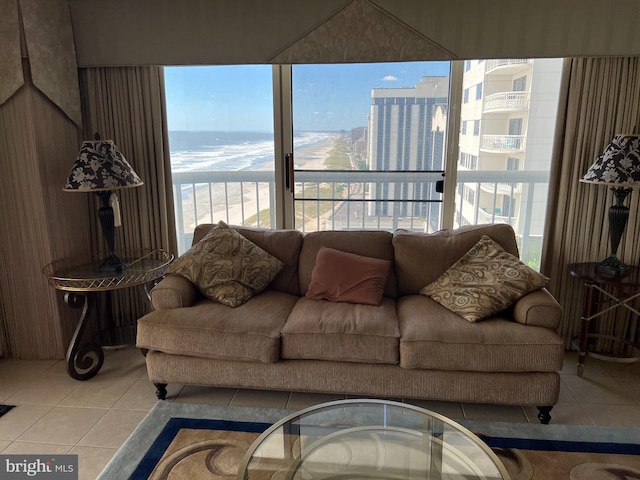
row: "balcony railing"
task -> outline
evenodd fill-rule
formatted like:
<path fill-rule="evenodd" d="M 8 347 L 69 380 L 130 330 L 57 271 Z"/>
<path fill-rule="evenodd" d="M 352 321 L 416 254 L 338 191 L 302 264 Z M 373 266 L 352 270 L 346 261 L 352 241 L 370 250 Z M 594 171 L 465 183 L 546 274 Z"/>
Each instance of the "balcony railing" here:
<path fill-rule="evenodd" d="M 513 66 L 525 65 L 531 63 L 531 59 L 494 59 L 486 61 L 485 71 L 488 73 L 498 68 Z"/>
<path fill-rule="evenodd" d="M 484 112 L 499 111 L 519 111 L 528 109 L 529 103 L 529 94 L 526 92 L 502 92 L 486 96 L 484 103 Z"/>
<path fill-rule="evenodd" d="M 519 152 L 524 151 L 525 145 L 525 135 L 482 135 L 481 149 L 486 151 L 499 152 Z"/>
<path fill-rule="evenodd" d="M 521 192 L 520 184 L 516 183 L 510 184 L 512 183 L 492 182 L 482 182 L 481 185 L 481 189 L 486 192 L 502 195 L 511 195 Z"/>
<path fill-rule="evenodd" d="M 392 231 L 399 228 L 417 231 L 433 231 L 440 228 L 441 206 L 438 199 L 441 195 L 435 193 L 435 184 L 443 175 L 436 172 L 363 172 L 303 171 L 296 173 L 296 211 L 298 228 L 304 231 L 328 229 L 380 229 Z M 275 225 L 275 185 L 273 171 L 226 171 L 222 172 L 202 172 L 172 173 L 173 180 L 179 251 L 184 253 L 191 244 L 194 229 L 197 224 L 224 221 L 237 225 L 268 227 Z M 487 192 L 495 192 L 494 199 L 496 205 L 506 185 L 516 184 L 516 188 L 527 193 L 528 197 L 520 201 L 532 203 L 537 188 L 547 188 L 549 172 L 531 171 L 474 171 L 460 170 L 457 174 L 458 191 L 462 192 L 465 184 L 473 184 Z M 524 220 L 487 213 L 474 204 L 476 223 L 504 223 L 528 225 L 532 214 L 531 209 L 521 209 L 525 216 Z M 383 200 L 370 198 L 374 194 L 382 195 L 386 191 L 395 197 Z M 330 195 L 314 195 L 318 192 L 330 193 Z"/>

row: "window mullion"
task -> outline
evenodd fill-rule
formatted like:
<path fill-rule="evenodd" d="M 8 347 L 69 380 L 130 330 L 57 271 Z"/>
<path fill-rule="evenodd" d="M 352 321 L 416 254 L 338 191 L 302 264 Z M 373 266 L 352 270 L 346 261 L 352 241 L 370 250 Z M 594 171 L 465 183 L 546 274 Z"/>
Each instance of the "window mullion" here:
<path fill-rule="evenodd" d="M 293 196 L 285 187 L 285 155 L 293 152 L 292 100 L 291 92 L 292 88 L 291 65 L 273 65 L 273 100 L 274 122 L 275 162 L 275 194 L 276 224 L 277 228 L 294 228 L 294 217 Z"/>
<path fill-rule="evenodd" d="M 444 229 L 452 229 L 454 225 L 455 205 L 455 196 L 457 176 L 457 169 L 459 149 L 460 116 L 461 110 L 464 61 L 452 61 L 451 66 L 449 102 L 449 112 L 447 120 L 447 139 L 446 156 L 444 168 L 445 173 L 441 225 Z"/>

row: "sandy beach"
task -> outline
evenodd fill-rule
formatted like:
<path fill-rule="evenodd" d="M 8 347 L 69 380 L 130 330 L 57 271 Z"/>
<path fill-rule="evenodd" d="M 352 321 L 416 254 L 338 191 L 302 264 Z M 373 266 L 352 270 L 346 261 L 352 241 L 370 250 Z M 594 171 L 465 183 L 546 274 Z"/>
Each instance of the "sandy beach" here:
<path fill-rule="evenodd" d="M 250 182 L 245 184 L 235 183 L 203 185 L 196 189 L 196 208 L 198 219 L 196 223 L 193 206 L 193 194 L 183 200 L 183 218 L 184 232 L 192 232 L 196 224 L 209 223 L 216 223 L 221 220 L 232 225 L 242 225 L 244 217 L 246 226 L 258 226 L 258 222 L 247 222 L 251 217 L 256 218 L 259 212 L 269 208 L 270 204 L 270 189 L 268 183 L 260 183 Z M 305 170 L 320 170 L 325 169 L 324 163 L 333 146 L 334 136 L 319 144 L 295 151 L 294 160 L 296 169 Z M 261 220 L 259 226 L 263 227 L 268 226 L 268 220 Z M 268 170 L 267 166 L 262 170 Z"/>

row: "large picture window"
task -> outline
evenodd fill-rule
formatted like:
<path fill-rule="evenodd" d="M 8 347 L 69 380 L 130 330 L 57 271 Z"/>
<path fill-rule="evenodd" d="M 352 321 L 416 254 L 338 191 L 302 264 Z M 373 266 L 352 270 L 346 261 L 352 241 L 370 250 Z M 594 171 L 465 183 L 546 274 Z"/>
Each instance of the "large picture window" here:
<path fill-rule="evenodd" d="M 165 67 L 168 122 L 180 250 L 184 251 L 190 244 L 195 224 L 223 220 L 231 224 L 265 227 L 281 226 L 308 231 L 327 229 L 404 229 L 427 232 L 474 223 L 509 223 L 515 227 L 524 260 L 538 267 L 562 60 L 499 59 L 482 61 L 278 66 Z M 442 181 L 447 175 L 457 179 L 442 193 Z M 475 100 L 464 102 L 463 95 L 473 89 Z"/>

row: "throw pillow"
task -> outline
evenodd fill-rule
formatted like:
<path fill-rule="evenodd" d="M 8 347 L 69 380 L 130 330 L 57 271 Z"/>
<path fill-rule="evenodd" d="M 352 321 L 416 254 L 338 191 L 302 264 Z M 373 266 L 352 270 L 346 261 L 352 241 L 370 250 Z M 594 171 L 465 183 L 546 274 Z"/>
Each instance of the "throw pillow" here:
<path fill-rule="evenodd" d="M 244 303 L 256 294 L 264 290 L 285 265 L 281 261 L 250 241 L 221 221 L 203 238 L 169 266 L 166 272 L 182 275 L 196 285 L 203 295 L 230 307 L 236 307 Z"/>
<path fill-rule="evenodd" d="M 488 236 L 484 235 L 468 252 L 435 281 L 420 290 L 421 294 L 429 296 L 453 312 L 458 314 L 470 322 L 475 322 L 499 312 L 509 307 L 517 300 L 528 293 L 546 286 L 548 278 L 527 266 L 516 257 L 508 253 Z"/>
<path fill-rule="evenodd" d="M 372 305 L 381 305 L 385 285 L 392 261 L 363 256 L 326 247 L 321 247 L 318 252 L 309 287 L 306 297 L 314 299 L 323 299 L 336 302 L 342 302 Z"/>

